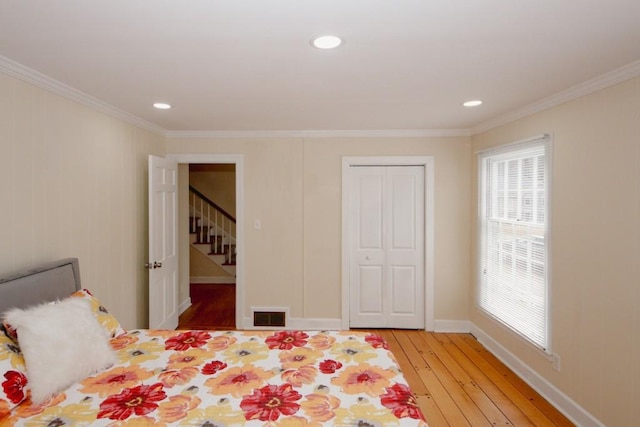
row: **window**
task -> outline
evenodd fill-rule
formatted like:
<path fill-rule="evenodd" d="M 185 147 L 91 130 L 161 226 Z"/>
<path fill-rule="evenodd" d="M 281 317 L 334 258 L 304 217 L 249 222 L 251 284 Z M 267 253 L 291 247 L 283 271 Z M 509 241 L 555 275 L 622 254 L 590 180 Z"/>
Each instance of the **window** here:
<path fill-rule="evenodd" d="M 549 150 L 550 140 L 547 135 L 523 142 L 517 143 L 480 153 L 479 158 L 479 280 L 478 304 L 481 309 L 533 343 L 548 352 L 548 288 L 549 266 L 548 260 L 550 155 Z"/>

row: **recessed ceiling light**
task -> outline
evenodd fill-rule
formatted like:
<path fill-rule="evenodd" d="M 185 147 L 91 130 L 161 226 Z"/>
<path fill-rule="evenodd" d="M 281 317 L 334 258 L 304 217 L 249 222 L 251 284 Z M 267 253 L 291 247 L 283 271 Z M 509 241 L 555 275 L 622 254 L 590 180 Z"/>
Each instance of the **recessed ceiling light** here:
<path fill-rule="evenodd" d="M 153 106 L 158 109 L 170 109 L 171 107 L 171 105 L 166 103 L 162 103 L 158 102 L 159 103 L 154 103 Z"/>
<path fill-rule="evenodd" d="M 475 107 L 481 105 L 483 102 L 480 100 L 472 100 L 463 103 L 463 106 L 468 107 Z"/>
<path fill-rule="evenodd" d="M 312 40 L 312 45 L 317 48 L 322 49 L 332 49 L 337 47 L 341 45 L 342 41 L 339 37 L 330 35 L 323 36 L 317 37 Z"/>

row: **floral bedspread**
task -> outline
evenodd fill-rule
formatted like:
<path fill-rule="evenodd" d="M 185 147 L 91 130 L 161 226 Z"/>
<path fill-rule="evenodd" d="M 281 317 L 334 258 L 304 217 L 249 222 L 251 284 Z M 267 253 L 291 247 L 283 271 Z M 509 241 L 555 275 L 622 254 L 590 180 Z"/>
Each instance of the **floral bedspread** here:
<path fill-rule="evenodd" d="M 112 345 L 117 351 L 119 363 L 111 368 L 75 384 L 45 405 L 35 406 L 26 401 L 14 409 L 8 419 L 1 420 L 9 426 L 44 426 L 81 425 L 114 426 L 124 425 L 157 426 L 180 425 L 203 426 L 426 426 L 422 415 L 393 356 L 384 340 L 376 335 L 351 331 L 334 332 L 298 331 L 173 331 L 133 330 L 112 339 Z"/>

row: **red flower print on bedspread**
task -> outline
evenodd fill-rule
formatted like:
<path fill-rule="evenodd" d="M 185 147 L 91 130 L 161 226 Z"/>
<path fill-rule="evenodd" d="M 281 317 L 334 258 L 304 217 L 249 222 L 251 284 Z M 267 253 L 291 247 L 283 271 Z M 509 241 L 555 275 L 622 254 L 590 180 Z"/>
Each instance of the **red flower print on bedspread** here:
<path fill-rule="evenodd" d="M 365 337 L 365 341 L 369 343 L 374 348 L 380 348 L 387 349 L 388 351 L 389 347 L 388 344 L 385 339 L 380 336 L 376 334 L 370 334 Z"/>
<path fill-rule="evenodd" d="M 22 373 L 17 371 L 9 371 L 4 374 L 5 380 L 2 384 L 3 390 L 7 397 L 12 403 L 17 404 L 23 401 L 25 397 L 24 388 L 27 384 L 27 380 L 26 376 Z"/>
<path fill-rule="evenodd" d="M 163 390 L 163 386 L 160 382 L 153 385 L 142 385 L 132 388 L 125 389 L 120 393 L 109 397 L 100 404 L 100 411 L 96 418 L 107 418 L 115 420 L 125 420 L 134 414 L 138 416 L 142 416 L 154 411 L 158 408 L 157 402 L 161 401 L 166 398 L 166 394 Z"/>
<path fill-rule="evenodd" d="M 253 394 L 243 397 L 240 406 L 244 412 L 246 420 L 258 419 L 261 421 L 276 421 L 281 415 L 290 416 L 298 412 L 300 406 L 296 401 L 302 397 L 298 392 L 294 390 L 290 384 L 284 384 L 279 386 L 275 385 L 268 385 L 258 389 L 254 390 Z"/>
<path fill-rule="evenodd" d="M 334 360 L 328 359 L 320 363 L 320 371 L 325 374 L 332 374 L 344 366 L 339 362 Z"/>
<path fill-rule="evenodd" d="M 219 361 L 216 360 L 208 363 L 202 367 L 201 372 L 205 375 L 212 375 L 223 369 L 224 369 L 228 366 L 225 362 Z"/>
<path fill-rule="evenodd" d="M 170 350 L 183 351 L 192 348 L 198 348 L 204 346 L 211 337 L 209 333 L 205 331 L 188 331 L 166 339 L 165 349 Z"/>
<path fill-rule="evenodd" d="M 407 386 L 400 384 L 396 384 L 391 387 L 386 387 L 386 393 L 381 396 L 381 403 L 386 407 L 390 409 L 394 415 L 398 418 L 410 417 L 411 418 L 424 420 L 415 398 Z"/>
<path fill-rule="evenodd" d="M 294 347 L 302 347 L 306 345 L 309 337 L 305 332 L 299 331 L 280 331 L 269 337 L 265 341 L 269 348 L 271 349 L 290 350 Z"/>

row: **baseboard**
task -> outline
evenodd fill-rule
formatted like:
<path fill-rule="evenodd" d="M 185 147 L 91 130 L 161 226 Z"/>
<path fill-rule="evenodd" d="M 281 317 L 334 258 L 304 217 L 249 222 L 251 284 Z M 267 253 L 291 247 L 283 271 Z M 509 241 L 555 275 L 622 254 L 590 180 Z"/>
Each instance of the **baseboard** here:
<path fill-rule="evenodd" d="M 471 322 L 464 320 L 434 320 L 434 332 L 447 333 L 467 333 L 471 332 Z"/>
<path fill-rule="evenodd" d="M 250 317 L 245 317 L 244 321 L 245 329 L 286 329 L 309 330 L 339 330 L 343 329 L 342 319 L 320 318 L 299 318 L 287 317 L 286 326 L 281 328 L 276 328 L 272 327 L 266 328 L 253 326 L 253 319 Z M 471 321 L 449 320 L 436 320 L 434 324 L 434 332 L 449 333 L 467 333 L 471 332 Z"/>
<path fill-rule="evenodd" d="M 267 330 L 289 329 L 300 330 L 338 330 L 342 329 L 342 323 L 341 319 L 310 318 L 298 318 L 288 317 L 286 321 L 286 326 L 281 328 L 273 327 L 257 327 L 253 326 L 253 319 L 249 317 L 244 317 L 244 329 Z"/>
<path fill-rule="evenodd" d="M 294 329 L 305 330 L 342 330 L 342 319 L 311 318 L 291 318 L 291 324 Z"/>
<path fill-rule="evenodd" d="M 599 421 L 583 408 L 518 358 L 490 336 L 474 324 L 470 323 L 472 333 L 484 347 L 499 359 L 522 379 L 566 416 L 575 424 L 584 427 L 604 427 L 604 424 Z"/>
<path fill-rule="evenodd" d="M 180 303 L 178 308 L 179 314 L 182 314 L 183 313 L 192 305 L 190 297 L 188 297 Z"/>
<path fill-rule="evenodd" d="M 190 277 L 190 283 L 193 284 L 236 284 L 236 278 L 231 276 L 213 276 L 211 277 Z"/>

